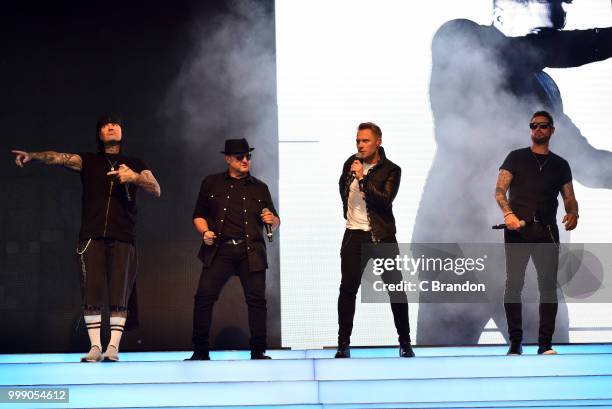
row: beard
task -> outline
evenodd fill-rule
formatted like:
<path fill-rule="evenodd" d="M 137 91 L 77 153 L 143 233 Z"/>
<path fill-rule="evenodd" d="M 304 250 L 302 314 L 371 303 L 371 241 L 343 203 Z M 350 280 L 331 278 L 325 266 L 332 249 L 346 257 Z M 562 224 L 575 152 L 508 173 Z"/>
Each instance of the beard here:
<path fill-rule="evenodd" d="M 532 142 L 537 145 L 543 145 L 548 144 L 549 140 L 550 140 L 551 136 L 543 136 L 539 137 L 535 136 L 531 136 Z"/>

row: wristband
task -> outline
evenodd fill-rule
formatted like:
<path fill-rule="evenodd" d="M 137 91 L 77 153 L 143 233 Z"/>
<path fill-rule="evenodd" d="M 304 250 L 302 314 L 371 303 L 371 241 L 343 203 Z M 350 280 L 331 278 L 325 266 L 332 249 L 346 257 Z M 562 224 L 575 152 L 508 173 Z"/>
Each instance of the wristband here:
<path fill-rule="evenodd" d="M 509 212 L 503 215 L 505 216 L 502 217 L 506 218 L 508 215 L 513 214 L 515 214 L 513 212 Z"/>

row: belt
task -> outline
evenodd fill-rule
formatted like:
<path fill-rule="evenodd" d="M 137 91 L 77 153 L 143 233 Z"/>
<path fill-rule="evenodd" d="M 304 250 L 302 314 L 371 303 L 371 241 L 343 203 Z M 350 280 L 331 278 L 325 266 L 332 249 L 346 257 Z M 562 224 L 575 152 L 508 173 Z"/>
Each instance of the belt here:
<path fill-rule="evenodd" d="M 243 239 L 230 239 L 225 241 L 224 240 L 221 244 L 239 245 L 244 243 L 247 242 Z"/>

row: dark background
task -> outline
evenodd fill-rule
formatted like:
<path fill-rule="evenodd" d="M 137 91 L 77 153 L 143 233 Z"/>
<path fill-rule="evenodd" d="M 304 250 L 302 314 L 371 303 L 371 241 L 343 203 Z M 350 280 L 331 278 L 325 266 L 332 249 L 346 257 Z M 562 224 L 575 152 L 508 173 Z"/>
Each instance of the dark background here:
<path fill-rule="evenodd" d="M 124 334 L 122 350 L 191 350 L 191 325 L 193 298 L 202 265 L 195 257 L 200 243 L 191 223 L 191 214 L 201 179 L 209 173 L 224 171 L 223 139 L 246 137 L 255 148 L 252 173 L 268 183 L 278 209 L 278 156 L 273 0 L 257 1 L 175 2 L 133 2 L 5 3 L 0 14 L 0 101 L 1 151 L 0 180 L 0 353 L 82 351 L 90 345 L 81 319 L 78 268 L 74 251 L 80 222 L 80 180 L 78 174 L 62 168 L 33 163 L 17 169 L 9 150 L 76 152 L 95 151 L 95 121 L 101 113 L 111 111 L 122 114 L 126 153 L 145 159 L 163 188 L 160 200 L 139 192 L 138 241 L 140 267 L 138 282 L 140 329 Z M 231 279 L 216 306 L 212 336 L 214 348 L 248 348 L 248 330 L 243 293 L 236 278 Z M 280 300 L 278 238 L 268 251 L 268 323 L 270 347 L 280 347 Z M 107 342 L 108 329 L 103 330 L 103 343 Z"/>

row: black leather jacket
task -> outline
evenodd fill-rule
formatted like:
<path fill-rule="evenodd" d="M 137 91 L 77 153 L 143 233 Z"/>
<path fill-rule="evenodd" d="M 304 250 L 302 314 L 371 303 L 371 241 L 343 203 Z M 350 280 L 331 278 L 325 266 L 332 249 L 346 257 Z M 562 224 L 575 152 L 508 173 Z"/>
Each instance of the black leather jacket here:
<path fill-rule="evenodd" d="M 387 159 L 383 148 L 379 146 L 380 161 L 371 168 L 360 184 L 360 188 L 365 194 L 365 199 L 368 218 L 370 225 L 373 242 L 394 242 L 396 230 L 395 221 L 392 210 L 392 203 L 398 191 L 401 177 L 401 167 Z M 342 173 L 339 180 L 339 190 L 343 205 L 344 218 L 347 218 L 349 188 L 354 178 L 350 170 L 351 165 L 355 159 L 355 155 L 351 155 L 344 163 Z"/>

